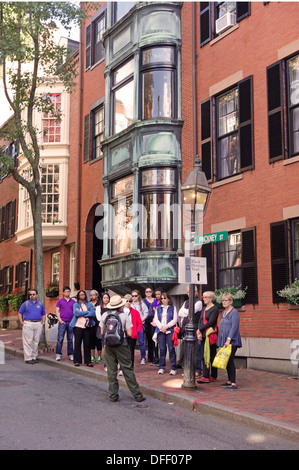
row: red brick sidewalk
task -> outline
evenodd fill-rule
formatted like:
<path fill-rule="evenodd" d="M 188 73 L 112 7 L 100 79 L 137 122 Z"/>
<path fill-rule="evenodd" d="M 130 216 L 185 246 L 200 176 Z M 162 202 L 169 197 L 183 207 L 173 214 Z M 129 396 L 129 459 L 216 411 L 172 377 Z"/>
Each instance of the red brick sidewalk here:
<path fill-rule="evenodd" d="M 164 375 L 158 375 L 158 368 L 148 363 L 144 365 L 140 365 L 140 353 L 136 350 L 135 357 L 135 371 L 137 379 L 144 392 L 165 400 L 186 406 L 197 411 L 211 413 L 225 417 L 229 415 L 242 422 L 247 417 L 249 421 L 260 420 L 265 429 L 273 423 L 273 429 L 280 424 L 282 428 L 290 429 L 290 434 L 295 434 L 291 437 L 299 440 L 299 379 L 285 375 L 249 369 L 243 369 L 237 370 L 237 378 L 238 390 L 224 389 L 220 386 L 227 378 L 225 371 L 219 371 L 219 376 L 217 382 L 198 384 L 197 390 L 189 391 L 180 387 L 183 383 L 182 370 L 178 370 L 177 376 L 170 376 L 168 366 Z M 101 374 L 101 379 L 105 380 L 104 364 L 95 364 L 94 368 L 90 369 L 83 366 L 76 368 L 72 366 L 72 362 L 68 360 L 65 350 L 63 348 L 63 360 L 60 364 L 55 362 L 55 343 L 51 342 L 48 351 L 40 351 L 41 360 L 49 360 L 52 364 L 68 366 L 69 370 L 77 373 L 80 368 L 82 374 L 84 370 L 93 376 Z M 2 330 L 0 332 L 0 341 L 4 342 L 7 352 L 22 350 L 21 330 Z"/>

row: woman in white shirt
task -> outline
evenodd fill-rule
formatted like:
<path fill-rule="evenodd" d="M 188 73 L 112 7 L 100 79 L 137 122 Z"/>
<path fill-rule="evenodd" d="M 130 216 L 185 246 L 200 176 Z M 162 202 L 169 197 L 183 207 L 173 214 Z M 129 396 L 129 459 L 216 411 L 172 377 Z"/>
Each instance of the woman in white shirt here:
<path fill-rule="evenodd" d="M 159 305 L 156 310 L 154 320 L 156 324 L 156 330 L 159 347 L 160 351 L 159 368 L 158 374 L 164 374 L 166 362 L 166 347 L 168 347 L 169 354 L 169 358 L 171 367 L 170 375 L 176 375 L 176 354 L 172 338 L 173 334 L 177 321 L 177 312 L 176 307 L 170 304 L 170 298 L 168 294 L 164 292 L 161 297 L 162 305 Z"/>

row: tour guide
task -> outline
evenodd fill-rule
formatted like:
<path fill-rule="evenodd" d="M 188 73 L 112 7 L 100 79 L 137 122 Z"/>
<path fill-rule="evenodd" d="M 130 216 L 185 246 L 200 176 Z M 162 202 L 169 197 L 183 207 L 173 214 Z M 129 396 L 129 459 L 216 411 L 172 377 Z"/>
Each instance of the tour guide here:
<path fill-rule="evenodd" d="M 20 308 L 18 313 L 19 321 L 23 328 L 22 330 L 22 334 L 24 357 L 25 362 L 29 364 L 33 364 L 37 363 L 38 345 L 42 331 L 42 327 L 45 323 L 46 315 L 44 306 L 41 302 L 37 301 L 37 295 L 38 293 L 36 289 L 30 289 L 30 300 L 23 303 Z"/>
<path fill-rule="evenodd" d="M 119 364 L 128 387 L 137 402 L 141 402 L 145 400 L 135 376 L 132 364 L 130 352 L 127 343 L 126 336 L 122 343 L 116 346 L 108 346 L 105 342 L 104 353 L 104 360 L 107 367 L 107 373 L 109 385 L 108 389 L 109 399 L 110 401 L 114 402 L 118 401 L 119 397 L 118 393 L 119 389 L 119 385 L 117 377 L 118 364 Z M 119 295 L 113 295 L 106 307 L 110 311 L 104 312 L 101 318 L 100 324 L 102 335 L 105 341 L 105 322 L 110 313 L 116 313 L 119 317 L 123 330 L 127 336 L 132 336 L 132 327 L 131 316 L 121 311 L 126 302 L 126 299 L 122 299 Z"/>

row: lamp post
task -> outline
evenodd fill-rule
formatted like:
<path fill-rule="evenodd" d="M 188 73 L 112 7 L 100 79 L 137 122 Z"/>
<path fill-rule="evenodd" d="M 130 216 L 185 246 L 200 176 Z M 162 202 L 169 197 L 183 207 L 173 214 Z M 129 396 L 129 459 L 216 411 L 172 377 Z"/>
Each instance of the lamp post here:
<path fill-rule="evenodd" d="M 191 238 L 191 231 L 196 231 L 196 225 L 195 216 L 196 206 L 200 205 L 204 214 L 211 190 L 208 184 L 205 174 L 202 170 L 198 154 L 195 161 L 194 168 L 188 175 L 181 189 L 183 194 L 183 203 L 187 205 L 191 206 L 191 223 L 190 240 Z M 188 389 L 192 389 L 196 388 L 195 380 L 196 328 L 197 326 L 194 322 L 195 318 L 194 303 L 195 297 L 194 288 L 194 284 L 189 284 L 189 297 L 188 320 L 185 330 L 184 345 L 184 378 L 182 387 Z M 191 252 L 189 256 L 193 256 Z"/>

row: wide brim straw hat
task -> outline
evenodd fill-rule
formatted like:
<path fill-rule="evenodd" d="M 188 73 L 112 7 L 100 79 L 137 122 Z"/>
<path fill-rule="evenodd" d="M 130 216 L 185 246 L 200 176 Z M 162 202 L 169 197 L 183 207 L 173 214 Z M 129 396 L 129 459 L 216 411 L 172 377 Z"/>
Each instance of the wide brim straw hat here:
<path fill-rule="evenodd" d="M 110 301 L 107 305 L 106 308 L 115 310 L 122 307 L 126 304 L 126 299 L 125 299 L 118 295 L 115 295 L 111 297 Z"/>

